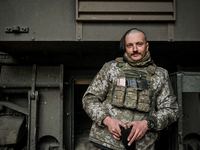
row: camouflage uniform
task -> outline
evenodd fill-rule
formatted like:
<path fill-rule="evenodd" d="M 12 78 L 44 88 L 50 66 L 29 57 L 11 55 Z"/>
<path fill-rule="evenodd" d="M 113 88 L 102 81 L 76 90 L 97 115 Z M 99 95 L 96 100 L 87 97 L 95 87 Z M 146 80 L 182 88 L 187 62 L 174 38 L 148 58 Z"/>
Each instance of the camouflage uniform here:
<path fill-rule="evenodd" d="M 154 94 L 155 100 L 155 106 L 151 108 L 150 112 L 143 112 L 135 110 L 127 109 L 123 107 L 119 108 L 112 105 L 110 96 L 112 88 L 109 88 L 117 82 L 117 78 L 121 72 L 121 68 L 118 67 L 117 62 L 114 60 L 105 64 L 95 77 L 90 85 L 87 90 L 83 97 L 83 107 L 86 112 L 93 121 L 93 124 L 90 133 L 89 140 L 115 150 L 126 150 L 120 139 L 119 141 L 113 138 L 108 129 L 103 123 L 104 118 L 108 116 L 120 120 L 126 124 L 130 123 L 132 121 L 136 121 L 143 120 L 150 116 L 156 119 L 156 124 L 155 131 L 147 131 L 145 135 L 138 141 L 136 141 L 136 150 L 153 150 L 155 146 L 155 141 L 158 135 L 157 131 L 161 130 L 177 120 L 178 114 L 178 108 L 176 98 L 173 94 L 173 92 L 170 87 L 170 83 L 168 73 L 164 68 L 156 67 L 155 73 L 151 77 L 151 85 L 150 87 Z M 147 67 L 134 67 L 135 71 L 136 70 L 147 72 Z M 129 68 L 133 67 L 127 63 L 126 64 Z"/>

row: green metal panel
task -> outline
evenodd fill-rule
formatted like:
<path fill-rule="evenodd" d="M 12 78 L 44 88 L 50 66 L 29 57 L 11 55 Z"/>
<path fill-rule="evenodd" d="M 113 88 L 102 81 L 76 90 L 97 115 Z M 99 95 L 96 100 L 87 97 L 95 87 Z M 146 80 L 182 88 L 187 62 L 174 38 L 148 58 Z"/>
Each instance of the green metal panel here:
<path fill-rule="evenodd" d="M 31 66 L 2 66 L 1 73 L 1 78 L 0 82 L 1 90 L 1 97 L 0 104 L 6 107 L 15 111 L 20 112 L 27 115 L 27 128 L 22 131 L 24 132 L 27 130 L 28 134 L 27 143 L 27 148 L 31 150 L 35 150 L 39 146 L 43 147 L 44 143 L 45 145 L 50 148 L 52 143 L 58 145 L 53 145 L 61 150 L 63 149 L 63 69 L 63 65 L 57 66 L 38 66 L 35 65 Z M 6 127 L 5 124 L 9 123 L 15 119 L 11 118 L 7 120 L 4 119 L 4 116 L 0 116 L 1 125 L 0 130 Z M 27 97 L 24 102 L 23 106 L 28 103 L 27 108 L 23 107 L 17 103 L 20 99 L 24 99 L 24 97 L 19 97 L 23 94 L 28 96 Z M 8 142 L 9 140 L 16 141 L 14 144 L 17 144 L 16 137 L 22 133 L 15 132 L 16 138 L 13 134 L 13 140 L 12 137 L 12 131 L 10 136 L 6 137 Z M 8 130 L 9 131 L 15 130 L 15 127 L 11 126 Z M 0 143 L 0 146 L 6 144 L 11 144 L 13 143 L 5 143 L 5 139 L 4 143 Z M 4 135 L 0 134 L 0 138 L 4 140 Z M 46 143 L 49 138 L 55 140 Z M 16 98 L 11 98 L 15 95 Z M 16 128 L 20 128 L 17 125 Z"/>
<path fill-rule="evenodd" d="M 189 149 L 189 146 L 196 148 L 200 146 L 198 142 L 199 138 L 195 138 L 197 134 L 200 138 L 200 128 L 199 130 L 200 123 L 200 119 L 199 102 L 200 98 L 199 95 L 200 91 L 199 86 L 200 80 L 199 75 L 200 77 L 200 72 L 178 72 L 171 75 L 171 79 L 174 90 L 177 97 L 178 102 L 179 110 L 178 129 L 177 127 L 178 133 L 178 138 L 176 142 L 177 146 L 178 144 L 178 150 Z"/>
<path fill-rule="evenodd" d="M 144 1 L 145 0 L 135 1 L 126 1 L 120 0 L 116 1 L 112 1 L 96 0 L 97 1 L 90 0 L 86 1 L 82 0 L 76 0 L 77 5 L 76 16 L 76 20 L 79 21 L 171 21 L 175 20 L 175 0 L 167 0 L 169 1 L 164 0 Z"/>
<path fill-rule="evenodd" d="M 6 145 L 13 144 L 17 144 L 21 138 L 25 135 L 25 118 L 22 116 L 1 116 L 0 119 L 0 145 Z"/>
<path fill-rule="evenodd" d="M 60 0 L 56 1 L 50 0 L 39 1 L 23 0 L 19 1 L 3 0 L 0 3 L 0 41 L 81 41 L 118 41 L 125 31 L 133 27 L 140 28 L 146 32 L 148 37 L 149 41 L 170 41 L 169 32 L 172 36 L 172 41 L 200 41 L 200 37 L 199 34 L 200 30 L 198 26 L 200 23 L 200 16 L 198 15 L 200 12 L 200 0 L 195 0 L 191 1 L 185 0 L 161 0 L 157 1 L 153 0 L 143 1 L 106 1 L 100 0 L 92 1 L 76 0 L 78 1 L 70 0 Z M 20 33 L 10 33 L 9 29 L 16 31 L 20 31 Z M 173 23 L 174 27 L 168 25 L 168 23 Z M 28 32 L 23 31 L 27 28 Z M 93 22 L 97 20 L 99 22 Z"/>
<path fill-rule="evenodd" d="M 0 41 L 44 41 L 57 41 L 70 40 L 75 39 L 75 19 L 74 21 L 75 16 L 74 5 L 75 5 L 74 0 L 46 0 L 42 1 L 36 0 L 37 1 L 27 0 L 18 0 L 14 1 L 10 0 L 2 0 L 0 3 Z M 20 28 L 24 27 L 28 27 L 29 29 L 28 33 L 6 33 L 6 27 L 17 27 L 18 25 Z"/>

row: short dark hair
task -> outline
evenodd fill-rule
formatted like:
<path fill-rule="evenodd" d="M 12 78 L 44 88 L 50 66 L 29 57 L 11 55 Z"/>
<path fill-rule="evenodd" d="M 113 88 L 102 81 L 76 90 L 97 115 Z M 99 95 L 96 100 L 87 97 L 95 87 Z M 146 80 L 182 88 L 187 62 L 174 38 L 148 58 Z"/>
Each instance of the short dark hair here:
<path fill-rule="evenodd" d="M 125 41 L 126 35 L 130 34 L 131 33 L 143 33 L 145 37 L 146 42 L 147 42 L 147 38 L 145 33 L 141 30 L 136 28 L 131 28 L 133 29 L 129 29 L 123 36 L 120 41 L 120 50 L 125 51 L 126 51 L 126 47 L 125 46 L 126 42 Z"/>

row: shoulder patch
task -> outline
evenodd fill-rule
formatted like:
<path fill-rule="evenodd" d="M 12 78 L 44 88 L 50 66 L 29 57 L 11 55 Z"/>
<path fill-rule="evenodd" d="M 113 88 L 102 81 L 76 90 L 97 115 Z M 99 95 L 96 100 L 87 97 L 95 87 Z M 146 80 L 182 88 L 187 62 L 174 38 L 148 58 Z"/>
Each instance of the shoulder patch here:
<path fill-rule="evenodd" d="M 147 71 L 152 75 L 155 73 L 156 69 L 156 65 L 152 64 L 154 65 L 150 65 L 147 67 Z"/>
<path fill-rule="evenodd" d="M 124 62 L 123 59 L 123 57 L 119 57 L 115 59 L 116 61 L 121 63 Z"/>
<path fill-rule="evenodd" d="M 125 62 L 123 61 L 123 57 L 119 57 L 115 59 L 117 62 L 117 66 L 122 69 L 123 68 L 125 67 Z"/>

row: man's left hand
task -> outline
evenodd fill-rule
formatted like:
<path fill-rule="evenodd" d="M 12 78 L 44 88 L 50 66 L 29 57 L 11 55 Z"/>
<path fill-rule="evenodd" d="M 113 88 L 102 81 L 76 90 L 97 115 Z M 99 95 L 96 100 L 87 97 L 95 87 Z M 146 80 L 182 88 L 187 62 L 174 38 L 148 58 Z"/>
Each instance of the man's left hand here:
<path fill-rule="evenodd" d="M 129 141 L 128 145 L 130 146 L 133 142 L 141 139 L 144 135 L 148 129 L 147 122 L 146 120 L 141 120 L 143 121 L 133 121 L 128 124 L 127 125 L 129 129 L 132 125 L 133 126 L 131 131 L 129 135 L 127 140 Z"/>

